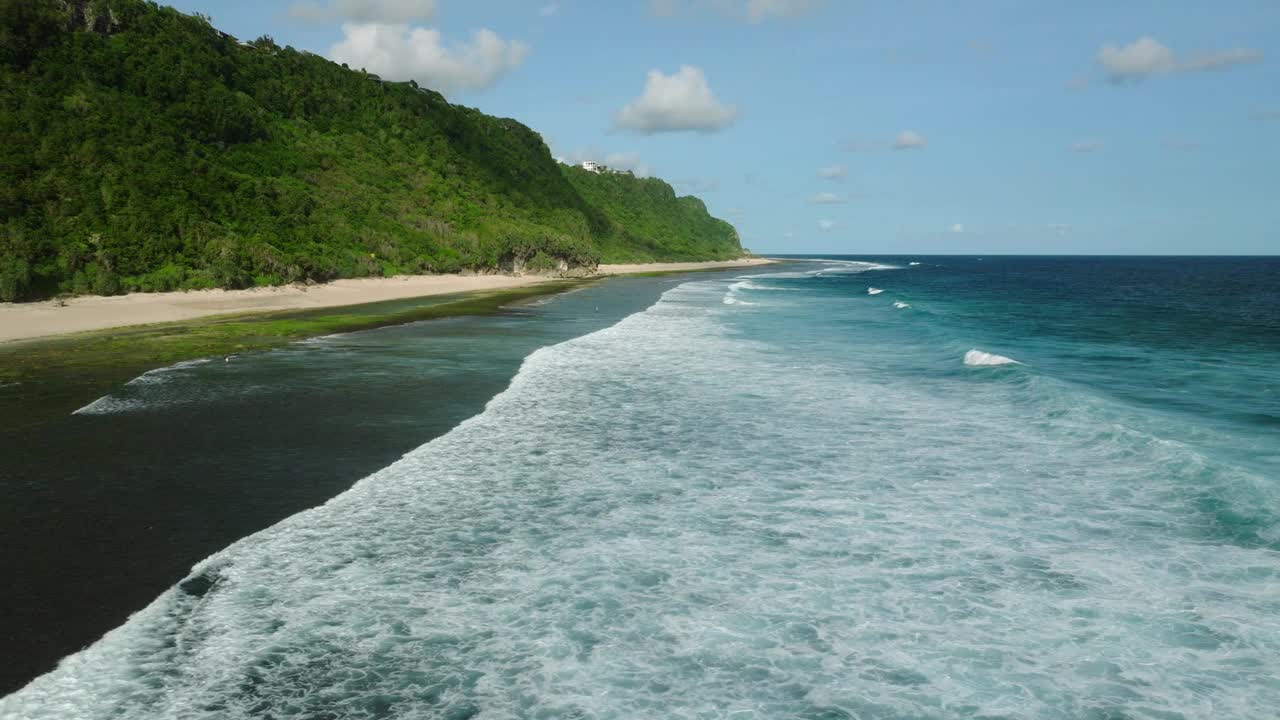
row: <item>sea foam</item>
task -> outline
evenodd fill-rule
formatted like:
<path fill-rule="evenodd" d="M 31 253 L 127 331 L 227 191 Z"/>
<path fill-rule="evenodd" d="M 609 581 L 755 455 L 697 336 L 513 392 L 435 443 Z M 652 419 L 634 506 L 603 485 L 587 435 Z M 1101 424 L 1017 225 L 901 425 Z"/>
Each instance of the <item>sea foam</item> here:
<path fill-rule="evenodd" d="M 966 352 L 963 359 L 965 365 L 974 366 L 993 366 L 1015 364 L 1022 364 L 1017 361 L 1008 357 L 990 353 L 975 349 Z"/>
<path fill-rule="evenodd" d="M 1275 506 L 1270 480 L 1131 427 L 1133 414 L 1107 397 L 1046 376 L 1028 384 L 982 383 L 958 373 L 903 375 L 864 327 L 839 314 L 766 306 L 746 314 L 723 305 L 724 283 L 699 280 L 676 287 L 653 306 L 608 329 L 535 352 L 484 411 L 324 504 L 248 537 L 196 565 L 189 577 L 94 644 L 0 703 L 0 717 L 26 720 L 309 717 L 502 718 L 876 717 L 891 718 L 1270 717 L 1280 704 L 1280 607 L 1275 594 L 1274 549 L 1223 532 L 1235 509 Z M 890 350 L 955 361 L 926 334 L 912 333 Z M 851 312 L 881 313 L 881 304 L 848 303 Z M 1259 534 L 1276 531 L 1261 515 Z"/>
<path fill-rule="evenodd" d="M 121 396 L 130 391 L 139 395 L 154 390 L 154 386 L 166 384 L 175 378 L 175 373 L 210 363 L 211 359 L 195 359 L 180 362 L 164 367 L 151 370 L 128 381 L 120 392 L 103 396 L 72 412 L 73 415 L 93 415 L 135 411 L 144 407 L 148 404 L 146 400 L 137 396 Z"/>

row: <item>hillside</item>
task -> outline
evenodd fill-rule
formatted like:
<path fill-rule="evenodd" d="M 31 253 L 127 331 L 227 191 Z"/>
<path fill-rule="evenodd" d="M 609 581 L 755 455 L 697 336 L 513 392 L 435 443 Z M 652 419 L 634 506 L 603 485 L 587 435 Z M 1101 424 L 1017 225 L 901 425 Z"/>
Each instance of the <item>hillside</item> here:
<path fill-rule="evenodd" d="M 677 197 L 671 186 L 657 178 L 635 178 L 629 173 L 594 173 L 578 167 L 561 166 L 572 185 L 591 206 L 600 209 L 611 222 L 615 231 L 600 239 L 599 246 L 604 262 L 721 260 L 739 257 L 742 253 L 737 232 L 731 224 L 709 215 L 704 202 L 693 196 Z"/>
<path fill-rule="evenodd" d="M 449 103 L 439 94 L 411 83 L 394 83 L 261 38 L 248 44 L 220 33 L 205 19 L 139 0 L 0 0 L 0 184 L 0 300 L 33 299 L 63 293 L 98 293 L 278 284 L 296 281 L 471 269 L 591 267 L 600 260 L 720 259 L 740 253 L 733 227 L 709 216 L 699 200 L 677 197 L 662 181 L 590 173 L 557 165 L 540 136 L 520 123 Z"/>

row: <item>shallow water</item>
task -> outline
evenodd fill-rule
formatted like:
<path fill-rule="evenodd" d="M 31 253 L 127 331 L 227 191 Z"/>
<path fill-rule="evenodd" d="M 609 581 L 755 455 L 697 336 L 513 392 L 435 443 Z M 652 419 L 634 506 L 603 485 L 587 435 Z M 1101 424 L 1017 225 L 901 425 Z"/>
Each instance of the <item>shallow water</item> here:
<path fill-rule="evenodd" d="M 731 278 L 692 279 L 614 326 L 532 353 L 506 389 L 475 416 L 329 501 L 242 540 L 198 565 L 189 578 L 93 646 L 0 703 L 0 714 L 15 717 L 1116 718 L 1266 718 L 1280 705 L 1280 535 L 1275 418 L 1280 417 L 1276 261 L 902 258 L 863 263 L 832 259 Z"/>
<path fill-rule="evenodd" d="M 123 383 L 101 398 L 79 395 L 81 387 L 0 386 L 0 578 L 0 696 L 53 668 L 57 660 L 92 643 L 184 577 L 192 565 L 238 539 L 333 497 L 356 481 L 482 410 L 485 402 L 504 389 L 530 351 L 608 326 L 652 304 L 676 278 L 619 278 L 597 286 L 514 306 L 497 315 L 449 318 L 311 340 L 270 351 L 158 369 Z M 405 303 L 398 301 L 378 306 L 388 312 Z"/>

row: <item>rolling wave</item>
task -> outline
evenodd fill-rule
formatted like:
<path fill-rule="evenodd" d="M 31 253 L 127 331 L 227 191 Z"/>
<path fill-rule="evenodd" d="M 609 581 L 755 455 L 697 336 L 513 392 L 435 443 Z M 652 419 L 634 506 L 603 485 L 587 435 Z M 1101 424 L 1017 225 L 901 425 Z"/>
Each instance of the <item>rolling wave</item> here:
<path fill-rule="evenodd" d="M 966 352 L 963 359 L 964 365 L 975 366 L 994 366 L 1014 364 L 1022 364 L 1011 358 L 982 351 L 977 349 L 973 349 Z"/>
<path fill-rule="evenodd" d="M 955 349 L 937 345 L 931 375 L 893 372 L 917 345 L 871 343 L 839 313 L 807 313 L 813 324 L 799 323 L 795 308 L 763 306 L 747 314 L 723 307 L 724 283 L 696 281 L 677 286 L 650 308 L 604 330 L 537 351 L 484 411 L 324 504 L 240 541 L 195 566 L 188 577 L 114 631 L 0 703 L 0 716 L 28 719 L 305 717 L 695 717 L 703 714 L 784 717 L 1217 717 L 1267 717 L 1280 702 L 1280 606 L 1274 593 L 1275 492 L 1265 479 L 1131 426 L 1125 407 L 1038 374 L 1021 383 L 976 382 L 970 373 L 936 371 L 953 366 Z M 965 354 L 990 365 L 1017 362 L 975 349 Z M 884 305 L 848 302 L 847 307 L 882 314 Z"/>
<path fill-rule="evenodd" d="M 140 397 L 122 396 L 123 392 L 105 395 L 72 412 L 72 415 L 96 415 L 135 411 L 147 406 L 148 402 Z M 125 388 L 134 388 L 145 394 L 148 386 L 158 386 L 171 382 L 185 370 L 210 363 L 211 359 L 194 359 L 195 360 L 182 361 L 169 366 L 151 370 L 125 383 Z"/>

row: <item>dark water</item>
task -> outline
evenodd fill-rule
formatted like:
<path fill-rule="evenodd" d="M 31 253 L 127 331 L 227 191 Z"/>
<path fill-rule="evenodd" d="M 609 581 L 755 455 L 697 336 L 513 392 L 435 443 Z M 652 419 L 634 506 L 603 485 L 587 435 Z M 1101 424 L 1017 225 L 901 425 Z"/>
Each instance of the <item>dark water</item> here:
<path fill-rule="evenodd" d="M 357 480 L 477 412 L 510 381 L 524 357 L 537 348 L 600 329 L 653 303 L 675 278 L 624 278 L 491 316 L 456 318 L 344 335 L 274 351 L 149 375 L 113 392 L 119 406 L 72 416 L 30 418 L 40 410 L 29 406 L 22 387 L 0 387 L 0 578 L 0 694 L 11 692 L 120 623 L 188 573 L 191 565 L 235 540 L 336 495 Z"/>

